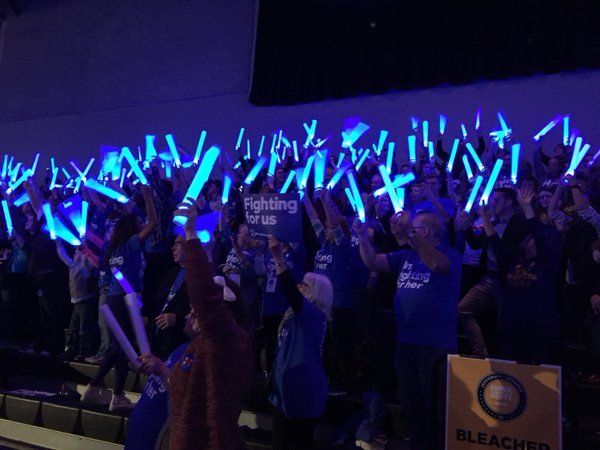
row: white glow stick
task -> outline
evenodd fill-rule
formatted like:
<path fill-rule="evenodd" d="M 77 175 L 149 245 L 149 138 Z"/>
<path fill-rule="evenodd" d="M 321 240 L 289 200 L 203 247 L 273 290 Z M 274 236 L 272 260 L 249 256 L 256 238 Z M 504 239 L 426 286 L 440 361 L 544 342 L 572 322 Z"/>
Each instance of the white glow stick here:
<path fill-rule="evenodd" d="M 131 364 L 136 368 L 142 367 L 141 364 L 136 353 L 111 310 L 106 303 L 99 308 L 106 322 L 106 324 L 110 329 Z"/>
<path fill-rule="evenodd" d="M 587 144 L 581 150 L 582 138 L 578 137 L 575 141 L 574 149 L 569 167 L 567 171 L 566 170 L 566 175 L 570 175 L 573 176 L 579 165 L 585 156 L 589 149 L 591 145 Z"/>
<path fill-rule="evenodd" d="M 376 148 L 375 151 L 378 155 L 380 155 L 382 151 L 386 140 L 389 133 L 387 130 L 381 130 L 380 133 L 379 140 Z"/>
<path fill-rule="evenodd" d="M 466 140 L 468 135 L 467 132 L 466 128 L 464 124 L 461 124 L 462 133 L 463 135 L 463 139 L 465 139 Z"/>
<path fill-rule="evenodd" d="M 400 207 L 403 211 L 404 210 L 405 200 L 405 188 L 397 188 L 396 191 L 399 201 Z"/>
<path fill-rule="evenodd" d="M 559 117 L 558 117 L 549 122 L 545 127 L 536 134 L 533 138 L 535 141 L 539 141 L 540 138 L 544 136 L 550 131 L 554 128 L 555 125 L 559 122 L 561 118 Z"/>
<path fill-rule="evenodd" d="M 409 134 L 408 139 L 409 159 L 410 163 L 414 164 L 415 162 L 416 164 L 416 136 L 414 135 L 410 135 Z"/>
<path fill-rule="evenodd" d="M 458 148 L 460 141 L 457 137 L 454 141 L 453 145 L 447 165 L 446 170 L 448 173 L 452 173 L 453 167 L 457 153 Z"/>
<path fill-rule="evenodd" d="M 428 145 L 429 139 L 428 141 L 429 133 L 428 121 L 422 121 L 423 144 L 426 148 Z"/>
<path fill-rule="evenodd" d="M 28 179 L 31 174 L 29 170 L 25 170 L 19 179 L 15 180 L 12 184 L 10 182 L 8 188 L 6 191 L 7 195 L 11 193 L 16 189 L 24 182 Z M 16 165 L 19 167 L 20 163 Z"/>
<path fill-rule="evenodd" d="M 285 194 L 289 188 L 291 184 L 294 179 L 295 175 L 295 170 L 291 170 L 285 182 L 280 191 L 281 194 Z"/>
<path fill-rule="evenodd" d="M 482 172 L 486 169 L 471 143 L 467 142 L 466 145 L 467 150 L 468 150 L 477 166 L 479 171 Z"/>
<path fill-rule="evenodd" d="M 157 152 L 154 144 L 155 136 L 153 135 L 146 135 L 145 138 L 145 145 L 146 151 L 145 160 L 148 162 L 157 157 Z"/>
<path fill-rule="evenodd" d="M 165 137 L 166 140 L 170 151 L 172 155 L 174 164 L 177 168 L 181 167 L 181 161 L 177 147 L 175 143 L 174 138 L 172 134 L 167 134 Z"/>
<path fill-rule="evenodd" d="M 299 156 L 298 152 L 297 141 L 295 140 L 293 140 L 292 143 L 294 159 L 297 163 L 299 160 Z"/>
<path fill-rule="evenodd" d="M 359 122 L 354 128 L 350 130 L 346 130 L 346 132 L 342 132 L 343 141 L 341 146 L 344 148 L 348 148 L 352 147 L 357 140 L 367 131 L 371 128 L 365 123 Z"/>
<path fill-rule="evenodd" d="M 510 133 L 510 130 L 502 113 L 503 112 L 498 112 L 497 114 L 499 122 L 500 122 L 502 130 L 503 130 L 505 138 L 506 136 L 507 138 Z"/>
<path fill-rule="evenodd" d="M 366 149 L 361 156 L 361 157 L 356 165 L 356 170 L 359 171 L 361 167 L 369 155 L 370 151 L 370 149 Z"/>
<path fill-rule="evenodd" d="M 50 190 L 54 189 L 56 187 L 56 183 L 58 174 L 58 169 L 56 166 L 52 171 L 52 176 L 51 181 L 49 187 Z"/>
<path fill-rule="evenodd" d="M 78 227 L 78 231 L 80 236 L 80 238 L 84 238 L 86 234 L 87 230 L 87 224 L 89 208 L 89 204 L 87 201 L 83 200 L 81 204 L 81 215 L 80 222 Z"/>
<path fill-rule="evenodd" d="M 252 168 L 244 181 L 244 184 L 249 185 L 251 185 L 257 177 L 262 169 L 266 162 L 266 157 L 260 157 Z"/>
<path fill-rule="evenodd" d="M 389 175 L 390 174 L 391 174 L 394 157 L 395 143 L 393 142 L 389 142 L 388 145 L 386 161 L 386 169 Z"/>
<path fill-rule="evenodd" d="M 245 129 L 245 128 L 241 127 L 239 133 L 238 138 L 236 143 L 235 150 L 237 150 L 240 148 L 244 133 Z"/>
<path fill-rule="evenodd" d="M 314 173 L 315 179 L 314 183 L 315 189 L 323 189 L 324 185 L 325 168 L 327 160 L 327 152 L 318 151 L 315 157 L 314 166 Z"/>
<path fill-rule="evenodd" d="M 393 185 L 389 175 L 384 165 L 380 165 L 379 170 L 380 174 L 385 186 L 391 202 L 395 213 L 401 212 L 403 208 L 402 207 L 400 200 L 396 191 Z"/>
<path fill-rule="evenodd" d="M 520 149 L 521 145 L 517 143 L 512 145 L 511 152 L 511 180 L 513 184 L 517 184 L 517 180 L 519 164 Z"/>
<path fill-rule="evenodd" d="M 473 172 L 471 168 L 470 164 L 468 160 L 468 156 L 467 155 L 463 155 L 462 159 L 463 163 L 467 176 L 468 180 L 471 181 L 473 177 Z"/>
<path fill-rule="evenodd" d="M 257 155 L 257 156 L 261 157 L 264 149 L 264 146 L 266 138 L 266 136 L 262 134 L 261 139 L 259 146 L 259 149 Z"/>
<path fill-rule="evenodd" d="M 479 130 L 480 126 L 480 121 L 481 109 L 478 109 L 476 114 L 475 129 L 477 131 Z"/>
<path fill-rule="evenodd" d="M 142 306 L 140 296 L 136 293 L 133 293 L 125 295 L 125 302 L 127 306 L 139 349 L 140 349 L 141 354 L 150 354 L 150 348 L 148 340 L 140 310 Z"/>
<path fill-rule="evenodd" d="M 467 202 L 464 209 L 465 212 L 470 213 L 474 204 L 475 200 L 477 196 L 483 181 L 483 177 L 479 174 L 476 178 L 470 194 Z"/>
<path fill-rule="evenodd" d="M 408 184 L 416 179 L 414 174 L 410 171 L 409 173 L 396 175 L 392 183 L 393 188 L 397 190 L 402 187 Z M 379 197 L 387 192 L 387 188 L 384 186 L 374 191 L 373 194 L 374 197 Z"/>
<path fill-rule="evenodd" d="M 565 115 L 563 119 L 563 144 L 565 145 L 569 145 L 569 123 L 570 119 L 569 115 Z"/>
<path fill-rule="evenodd" d="M 489 198 L 492 192 L 494 187 L 503 164 L 503 159 L 497 159 L 495 164 L 484 190 L 479 203 L 480 206 L 485 204 L 488 205 Z"/>
<path fill-rule="evenodd" d="M 305 122 L 303 125 L 304 128 L 307 133 L 307 137 L 305 142 L 304 145 L 305 148 L 308 147 L 309 143 L 313 140 L 316 134 L 317 121 L 313 119 L 311 122 L 310 128 Z"/>
<path fill-rule="evenodd" d="M 427 144 L 428 150 L 428 157 L 430 162 L 434 162 L 433 161 L 435 158 L 435 150 L 433 141 L 428 141 L 428 146 Z"/>
<path fill-rule="evenodd" d="M 37 153 L 35 156 L 32 166 L 30 170 L 32 175 L 35 174 L 39 160 L 40 156 L 40 153 Z"/>

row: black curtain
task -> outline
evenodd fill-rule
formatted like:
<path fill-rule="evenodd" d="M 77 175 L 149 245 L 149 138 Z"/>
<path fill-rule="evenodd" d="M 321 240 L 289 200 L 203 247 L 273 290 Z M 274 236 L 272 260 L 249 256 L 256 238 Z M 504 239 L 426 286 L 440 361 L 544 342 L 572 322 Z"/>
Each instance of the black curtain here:
<path fill-rule="evenodd" d="M 285 105 L 401 89 L 423 88 L 443 84 L 461 84 L 483 79 L 494 79 L 588 68 L 600 68 L 600 2 L 596 0 L 455 0 L 396 0 L 260 0 L 253 77 L 249 101 L 257 105 Z"/>

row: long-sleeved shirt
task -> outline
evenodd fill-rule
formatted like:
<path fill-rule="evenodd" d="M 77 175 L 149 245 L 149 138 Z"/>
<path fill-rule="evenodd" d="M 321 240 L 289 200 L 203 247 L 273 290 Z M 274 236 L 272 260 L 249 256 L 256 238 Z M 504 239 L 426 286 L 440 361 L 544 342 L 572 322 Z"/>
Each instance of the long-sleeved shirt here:
<path fill-rule="evenodd" d="M 213 282 L 214 271 L 199 240 L 190 240 L 183 245 L 186 264 L 186 283 L 190 302 L 201 330 L 172 371 L 170 379 L 171 394 L 170 411 L 171 416 L 170 433 L 170 448 L 181 450 L 189 449 L 232 450 L 247 448 L 238 425 L 238 419 L 241 411 L 243 395 L 251 384 L 253 377 L 253 356 L 250 336 L 239 327 L 223 301 L 223 290 Z"/>

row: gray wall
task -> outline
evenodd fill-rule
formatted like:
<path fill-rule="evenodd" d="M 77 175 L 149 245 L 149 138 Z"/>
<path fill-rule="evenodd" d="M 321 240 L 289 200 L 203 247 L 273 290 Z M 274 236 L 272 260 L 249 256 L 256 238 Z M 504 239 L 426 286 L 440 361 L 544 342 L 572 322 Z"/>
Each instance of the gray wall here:
<path fill-rule="evenodd" d="M 20 17 L 10 19 L 7 28 L 4 56 L 0 64 L 0 151 L 17 155 L 27 162 L 37 150 L 65 161 L 70 158 L 81 160 L 97 155 L 100 144 L 142 146 L 145 134 L 173 133 L 183 147 L 194 148 L 201 129 L 208 130 L 208 142 L 232 148 L 237 138 L 239 127 L 244 126 L 256 145 L 261 135 L 283 127 L 291 137 L 303 138 L 302 122 L 314 118 L 319 119 L 318 135 L 338 139 L 344 117 L 357 116 L 377 129 L 385 128 L 404 145 L 411 115 L 431 119 L 433 129 L 437 128 L 437 113 L 449 116 L 448 131 L 456 133 L 461 120 L 473 127 L 475 110 L 483 107 L 483 128 L 497 128 L 496 111 L 503 109 L 517 139 L 524 141 L 526 153 L 531 151 L 531 136 L 557 114 L 570 113 L 572 126 L 578 128 L 595 150 L 600 143 L 600 71 L 584 72 L 372 96 L 289 107 L 256 107 L 247 103 L 247 93 L 250 80 L 254 2 L 250 0 L 94 1 L 55 0 L 37 2 Z"/>

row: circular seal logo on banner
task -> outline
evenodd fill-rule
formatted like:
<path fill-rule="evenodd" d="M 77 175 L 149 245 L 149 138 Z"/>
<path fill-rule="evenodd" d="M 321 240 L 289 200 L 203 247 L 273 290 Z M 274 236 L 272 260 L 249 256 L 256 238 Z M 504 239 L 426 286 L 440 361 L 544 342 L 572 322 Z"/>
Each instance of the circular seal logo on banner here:
<path fill-rule="evenodd" d="M 521 383 L 513 376 L 503 373 L 494 373 L 484 377 L 479 383 L 477 389 L 477 398 L 480 406 L 486 414 L 495 419 L 501 421 L 510 421 L 515 419 L 522 415 L 526 408 L 527 404 L 527 395 L 525 390 Z"/>

